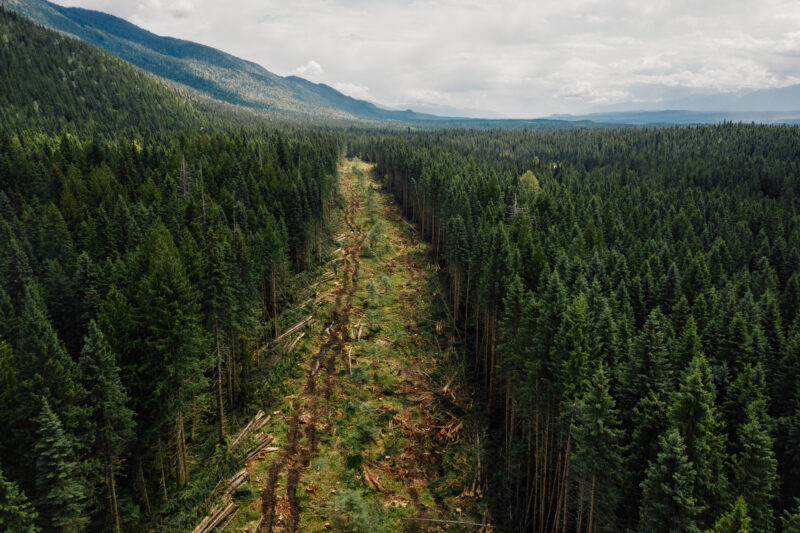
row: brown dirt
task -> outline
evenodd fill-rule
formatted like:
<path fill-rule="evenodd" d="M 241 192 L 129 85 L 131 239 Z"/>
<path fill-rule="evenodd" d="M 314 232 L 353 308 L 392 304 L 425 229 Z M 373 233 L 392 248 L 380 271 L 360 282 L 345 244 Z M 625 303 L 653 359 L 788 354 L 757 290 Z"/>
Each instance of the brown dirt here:
<path fill-rule="evenodd" d="M 298 532 L 301 517 L 296 495 L 303 471 L 307 469 L 318 446 L 317 427 L 320 417 L 321 403 L 316 391 L 321 368 L 326 371 L 322 387 L 322 397 L 325 401 L 322 408 L 328 410 L 336 376 L 336 362 L 350 338 L 350 316 L 352 309 L 353 298 L 358 288 L 359 257 L 365 238 L 354 218 L 359 206 L 357 192 L 351 187 L 348 191 L 349 201 L 344 220 L 350 232 L 346 237 L 347 243 L 344 247 L 341 272 L 342 282 L 335 292 L 335 302 L 330 324 L 324 326 L 319 336 L 328 337 L 310 362 L 303 391 L 293 403 L 287 436 L 288 443 L 269 468 L 266 483 L 261 495 L 261 518 L 256 531 L 260 533 L 285 532 Z M 286 483 L 285 497 L 280 499 L 277 495 L 279 481 L 284 470 Z M 301 423 L 306 426 L 303 432 L 299 427 Z"/>

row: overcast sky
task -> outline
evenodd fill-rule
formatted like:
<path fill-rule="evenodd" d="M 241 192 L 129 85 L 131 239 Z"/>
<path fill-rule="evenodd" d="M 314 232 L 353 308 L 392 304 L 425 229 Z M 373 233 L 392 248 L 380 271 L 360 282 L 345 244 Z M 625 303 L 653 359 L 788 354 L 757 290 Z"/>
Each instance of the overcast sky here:
<path fill-rule="evenodd" d="M 255 62 L 280 75 L 295 74 L 330 85 L 350 95 L 387 105 L 434 106 L 491 111 L 516 118 L 601 109 L 630 101 L 643 108 L 668 99 L 696 93 L 728 92 L 800 84 L 800 0 L 539 0 L 535 1 L 437 0 L 55 0 L 60 4 L 96 9 L 117 15 L 157 34 L 173 36 L 206 44 Z"/>

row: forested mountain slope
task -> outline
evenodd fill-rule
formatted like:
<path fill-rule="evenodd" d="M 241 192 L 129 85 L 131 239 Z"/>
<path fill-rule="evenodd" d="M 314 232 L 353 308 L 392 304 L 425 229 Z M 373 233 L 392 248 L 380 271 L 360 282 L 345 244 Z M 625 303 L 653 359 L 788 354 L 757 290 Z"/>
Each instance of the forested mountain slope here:
<path fill-rule="evenodd" d="M 281 313 L 293 297 L 306 269 L 322 261 L 328 216 L 333 211 L 335 175 L 344 140 L 336 134 L 287 129 L 265 129 L 216 105 L 205 107 L 105 53 L 0 9 L 3 119 L 0 123 L 0 420 L 0 529 L 14 531 L 107 531 L 148 526 L 161 531 L 184 510 L 207 498 L 214 485 L 239 463 L 239 457 L 216 445 L 273 392 L 265 384 L 275 369 L 250 356 L 295 316 Z"/>
<path fill-rule="evenodd" d="M 155 35 L 124 20 L 98 11 L 64 7 L 42 0 L 12 0 L 6 3 L 8 8 L 13 9 L 41 24 L 77 37 L 158 76 L 183 84 L 220 101 L 270 111 L 317 118 L 392 120 L 434 120 L 439 117 L 411 112 L 388 111 L 368 102 L 347 96 L 324 84 L 316 84 L 295 76 L 281 77 L 256 64 L 201 44 Z"/>
<path fill-rule="evenodd" d="M 434 248 L 434 258 L 447 268 L 453 317 L 465 334 L 494 422 L 492 447 L 496 452 L 489 492 L 494 518 L 512 531 L 695 531 L 715 527 L 717 532 L 747 521 L 751 531 L 796 531 L 800 513 L 800 266 L 800 129 L 729 124 L 716 127 L 546 133 L 454 131 L 350 141 L 350 152 L 376 162 L 383 181 Z"/>

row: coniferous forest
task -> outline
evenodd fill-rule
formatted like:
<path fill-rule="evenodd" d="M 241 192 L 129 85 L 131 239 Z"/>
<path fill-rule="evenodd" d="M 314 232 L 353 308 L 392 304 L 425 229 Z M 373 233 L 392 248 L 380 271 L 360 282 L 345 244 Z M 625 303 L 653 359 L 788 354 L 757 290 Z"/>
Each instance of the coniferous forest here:
<path fill-rule="evenodd" d="M 345 155 L 374 164 L 377 180 L 424 242 L 443 288 L 452 358 L 463 358 L 483 435 L 479 464 L 485 512 L 497 531 L 800 532 L 800 128 L 733 123 L 699 127 L 528 130 L 424 129 L 347 123 L 323 127 L 254 115 L 177 90 L 88 45 L 39 27 L 0 7 L 0 469 L 0 531 L 187 531 L 211 490 L 240 467 L 229 440 L 260 409 L 269 412 L 277 398 L 292 393 L 286 381 L 295 362 L 260 358 L 261 348 L 303 317 L 291 309 L 330 258 L 342 205 L 337 166 Z M 372 525 L 351 520 L 347 531 L 368 531 Z"/>

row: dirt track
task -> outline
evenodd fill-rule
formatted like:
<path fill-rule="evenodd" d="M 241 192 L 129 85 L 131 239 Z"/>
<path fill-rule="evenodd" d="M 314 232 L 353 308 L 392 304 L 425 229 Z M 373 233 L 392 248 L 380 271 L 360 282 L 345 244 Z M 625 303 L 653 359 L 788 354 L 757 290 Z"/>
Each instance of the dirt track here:
<path fill-rule="evenodd" d="M 359 256 L 365 238 L 354 218 L 359 208 L 359 196 L 350 184 L 347 191 L 348 203 L 343 219 L 349 232 L 346 236 L 341 270 L 342 282 L 335 294 L 335 303 L 330 323 L 324 325 L 319 334 L 323 342 L 318 352 L 310 361 L 303 390 L 293 403 L 287 435 L 287 444 L 271 464 L 261 496 L 261 517 L 256 532 L 263 533 L 298 531 L 301 518 L 296 496 L 297 488 L 304 471 L 309 466 L 318 446 L 317 429 L 321 410 L 329 410 L 331 396 L 335 385 L 337 363 L 344 350 L 345 344 L 350 341 L 350 314 L 352 310 L 353 298 L 358 288 Z M 281 498 L 277 493 L 281 475 L 285 475 L 286 483 L 285 497 Z M 317 391 L 323 373 L 321 398 Z"/>

